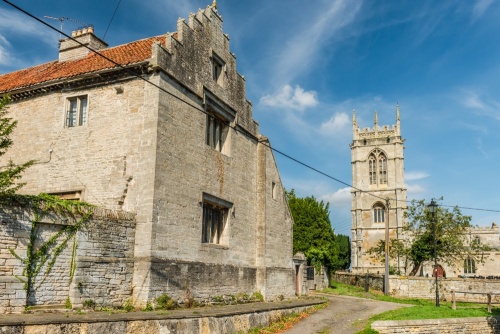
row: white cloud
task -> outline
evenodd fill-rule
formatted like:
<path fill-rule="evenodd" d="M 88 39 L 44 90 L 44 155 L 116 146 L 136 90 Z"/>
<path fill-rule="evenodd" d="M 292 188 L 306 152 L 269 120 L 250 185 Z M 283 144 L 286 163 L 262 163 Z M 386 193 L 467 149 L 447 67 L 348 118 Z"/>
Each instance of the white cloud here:
<path fill-rule="evenodd" d="M 306 91 L 298 85 L 293 88 L 288 84 L 284 86 L 283 85 L 282 89 L 273 95 L 266 95 L 260 99 L 260 103 L 267 106 L 283 109 L 287 108 L 302 111 L 307 108 L 316 106 L 318 104 L 317 93 L 314 91 Z"/>
<path fill-rule="evenodd" d="M 8 36 L 12 38 L 20 38 L 20 36 L 26 37 L 27 36 L 39 40 L 56 48 L 58 36 L 56 32 L 51 31 L 50 29 L 45 27 L 40 23 L 34 20 L 28 19 L 26 15 L 15 11 L 0 8 L 0 35 L 7 36 L 4 32 L 8 32 Z M 59 29 L 59 25 L 54 25 Z M 2 38 L 6 41 L 5 37 Z"/>
<path fill-rule="evenodd" d="M 7 65 L 12 62 L 11 56 L 9 54 L 5 46 L 10 46 L 10 44 L 1 34 L 0 36 L 0 65 Z"/>
<path fill-rule="evenodd" d="M 331 134 L 335 134 L 341 132 L 342 132 L 347 128 L 350 123 L 350 119 L 346 112 L 342 112 L 340 113 L 336 113 L 327 121 L 321 124 L 320 129 L 321 133 L 326 134 L 324 135 Z"/>
<path fill-rule="evenodd" d="M 351 203 L 351 187 L 346 187 L 341 189 L 340 189 L 333 193 L 326 194 L 321 196 L 320 199 L 326 202 L 328 202 L 335 206 L 341 206 L 350 205 Z"/>
<path fill-rule="evenodd" d="M 327 42 L 340 32 L 345 27 L 353 22 L 361 6 L 362 1 L 340 0 L 327 2 L 328 5 L 313 14 L 311 13 L 314 17 L 309 17 L 307 26 L 295 26 L 299 33 L 288 33 L 293 37 L 280 45 L 287 45 L 281 49 L 276 62 L 273 66 L 274 72 L 271 76 L 279 82 L 289 82 L 311 68 L 314 63 L 318 58 L 318 54 Z"/>
<path fill-rule="evenodd" d="M 423 193 L 427 190 L 421 185 L 415 184 L 406 184 L 407 190 L 407 192 L 410 198 L 416 197 L 414 196 L 421 193 Z"/>
<path fill-rule="evenodd" d="M 485 104 L 479 97 L 477 93 L 473 92 L 467 92 L 462 102 L 466 107 L 474 109 L 486 109 Z"/>
<path fill-rule="evenodd" d="M 474 5 L 473 7 L 472 16 L 474 21 L 481 17 L 485 12 L 491 5 L 493 2 L 493 0 L 477 0 Z"/>
<path fill-rule="evenodd" d="M 430 175 L 426 173 L 418 171 L 411 171 L 405 173 L 405 180 L 410 181 L 418 180 L 421 179 L 426 178 Z"/>
<path fill-rule="evenodd" d="M 466 107 L 475 111 L 478 115 L 490 117 L 500 121 L 500 102 L 488 97 L 487 94 L 480 94 L 475 90 L 467 89 L 463 89 L 459 91 L 462 105 Z"/>

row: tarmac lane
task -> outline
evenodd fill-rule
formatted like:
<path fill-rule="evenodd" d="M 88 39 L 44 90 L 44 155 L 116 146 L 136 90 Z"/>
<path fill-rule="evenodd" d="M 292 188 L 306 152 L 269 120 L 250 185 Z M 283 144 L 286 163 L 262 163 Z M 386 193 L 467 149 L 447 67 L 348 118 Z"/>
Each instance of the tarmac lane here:
<path fill-rule="evenodd" d="M 327 298 L 330 302 L 328 306 L 314 313 L 297 324 L 292 328 L 284 332 L 287 334 L 314 334 L 318 333 L 327 334 L 353 334 L 363 329 L 371 316 L 388 311 L 404 307 L 413 306 L 409 305 L 401 304 L 347 296 L 339 296 L 324 294 L 313 294 L 316 296 L 321 296 Z"/>

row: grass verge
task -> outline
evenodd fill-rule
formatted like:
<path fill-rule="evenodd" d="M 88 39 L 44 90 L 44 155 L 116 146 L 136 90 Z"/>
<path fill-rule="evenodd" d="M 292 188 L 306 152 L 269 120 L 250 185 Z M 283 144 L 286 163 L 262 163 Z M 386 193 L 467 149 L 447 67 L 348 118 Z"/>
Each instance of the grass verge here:
<path fill-rule="evenodd" d="M 339 295 L 344 295 L 390 302 L 414 305 L 413 307 L 408 307 L 381 313 L 370 318 L 368 324 L 365 329 L 356 334 L 374 334 L 379 332 L 371 329 L 371 325 L 374 321 L 381 320 L 409 320 L 428 319 L 451 318 L 477 317 L 494 316 L 500 316 L 500 308 L 496 307 L 492 308 L 492 313 L 487 313 L 487 307 L 485 304 L 469 303 L 457 303 L 457 309 L 452 311 L 451 302 L 445 301 L 440 301 L 440 307 L 435 307 L 435 300 L 427 300 L 411 298 L 397 298 L 389 296 L 385 296 L 382 292 L 374 291 L 365 292 L 362 288 L 352 286 L 337 282 L 332 282 L 331 287 L 323 290 L 324 293 Z"/>

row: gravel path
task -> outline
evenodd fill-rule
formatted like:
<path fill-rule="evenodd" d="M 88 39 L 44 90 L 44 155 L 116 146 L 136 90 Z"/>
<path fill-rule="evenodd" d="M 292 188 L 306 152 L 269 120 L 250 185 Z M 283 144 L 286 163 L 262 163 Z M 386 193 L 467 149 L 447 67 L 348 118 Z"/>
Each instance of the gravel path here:
<path fill-rule="evenodd" d="M 317 294 L 325 297 L 330 300 L 329 306 L 316 312 L 300 322 L 292 328 L 284 333 L 289 334 L 313 334 L 317 333 L 340 334 L 353 334 L 363 329 L 371 316 L 377 314 L 387 311 L 412 305 L 407 305 L 373 300 L 346 296 L 323 295 Z"/>

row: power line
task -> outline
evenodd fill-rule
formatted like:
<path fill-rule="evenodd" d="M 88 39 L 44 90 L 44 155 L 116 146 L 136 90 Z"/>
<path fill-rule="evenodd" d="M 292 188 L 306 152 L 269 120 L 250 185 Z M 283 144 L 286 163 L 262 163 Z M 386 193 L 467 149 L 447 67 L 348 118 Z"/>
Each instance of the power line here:
<path fill-rule="evenodd" d="M 110 20 L 106 30 L 103 36 L 103 40 L 104 40 L 108 31 L 113 20 L 118 9 L 120 5 L 122 0 L 119 0 L 112 16 Z"/>
<path fill-rule="evenodd" d="M 57 29 L 23 9 L 7 0 L 2 0 L 5 2 L 26 15 L 32 18 L 53 30 L 57 31 L 61 34 L 106 60 L 135 77 L 151 85 L 156 88 L 195 109 L 207 115 L 208 115 L 207 111 L 179 97 L 160 86 L 139 75 L 130 69 L 118 63 L 110 58 L 82 43 L 72 37 Z M 330 175 L 283 152 L 262 141 L 260 141 L 254 136 L 245 131 L 241 130 L 236 126 L 227 125 L 232 129 L 251 139 L 256 140 L 273 151 L 295 162 L 300 165 L 328 178 L 360 192 L 365 193 L 380 200 L 384 201 L 388 200 L 392 201 L 396 201 L 396 199 L 386 198 L 381 197 L 374 194 L 370 191 L 365 191 Z M 455 207 L 470 210 L 494 212 L 500 213 L 500 210 L 486 209 L 482 209 L 456 206 L 438 205 L 444 207 Z M 113 16 L 114 16 L 122 0 L 119 0 Z M 406 201 L 398 200 L 407 203 L 411 203 L 411 201 L 405 200 Z"/>

